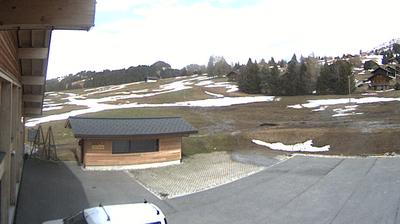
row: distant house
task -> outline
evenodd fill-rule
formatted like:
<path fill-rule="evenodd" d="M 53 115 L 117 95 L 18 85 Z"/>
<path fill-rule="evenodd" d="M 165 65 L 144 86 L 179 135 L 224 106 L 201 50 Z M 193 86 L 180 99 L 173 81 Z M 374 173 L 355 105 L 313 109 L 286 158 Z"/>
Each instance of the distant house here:
<path fill-rule="evenodd" d="M 77 81 L 71 83 L 71 88 L 75 88 L 73 89 L 80 88 L 84 88 L 84 85 L 86 80 L 81 80 Z"/>
<path fill-rule="evenodd" d="M 159 77 L 148 76 L 145 78 L 145 82 L 149 82 L 147 83 L 152 82 L 157 82 L 158 79 L 159 81 Z"/>
<path fill-rule="evenodd" d="M 78 140 L 77 151 L 77 156 L 79 160 L 85 167 L 138 165 L 135 167 L 150 167 L 161 166 L 180 163 L 181 157 L 182 137 L 187 137 L 191 134 L 197 133 L 197 130 L 181 118 L 177 117 L 145 118 L 93 118 L 71 117 L 67 120 L 66 128 L 71 128 L 75 138 Z"/>
<path fill-rule="evenodd" d="M 380 66 L 372 72 L 373 75 L 367 79 L 370 81 L 370 87 L 376 90 L 383 90 L 388 89 L 393 87 L 393 81 L 395 78 L 395 73 L 389 69 L 384 67 Z"/>
<path fill-rule="evenodd" d="M 240 71 L 233 71 L 229 72 L 226 76 L 228 79 L 228 81 L 232 81 L 233 82 L 238 80 L 239 72 Z"/>

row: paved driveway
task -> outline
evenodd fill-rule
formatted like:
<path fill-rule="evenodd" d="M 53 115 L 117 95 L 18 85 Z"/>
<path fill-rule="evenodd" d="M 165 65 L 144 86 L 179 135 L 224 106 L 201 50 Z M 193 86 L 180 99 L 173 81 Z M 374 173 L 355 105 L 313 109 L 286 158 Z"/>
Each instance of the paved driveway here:
<path fill-rule="evenodd" d="M 43 220 L 70 214 L 79 209 L 94 205 L 100 201 L 105 204 L 131 202 L 137 202 L 145 198 L 159 205 L 169 219 L 170 223 L 400 223 L 400 158 L 321 158 L 297 156 L 289 160 L 259 173 L 232 183 L 210 190 L 186 196 L 162 201 L 153 196 L 138 184 L 124 172 L 83 172 L 74 164 L 46 164 L 30 161 L 26 163 L 19 204 L 17 211 L 17 223 L 39 223 Z"/>

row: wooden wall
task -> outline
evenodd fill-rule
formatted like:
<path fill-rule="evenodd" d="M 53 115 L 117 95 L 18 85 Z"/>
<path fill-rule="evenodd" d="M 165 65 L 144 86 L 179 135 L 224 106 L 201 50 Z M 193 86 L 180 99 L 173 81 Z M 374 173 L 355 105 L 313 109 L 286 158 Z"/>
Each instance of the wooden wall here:
<path fill-rule="evenodd" d="M 16 31 L 0 31 L 0 70 L 2 70 L 9 74 L 13 75 L 15 80 L 20 80 L 20 76 L 18 60 L 17 55 L 18 48 L 17 43 L 17 36 Z"/>
<path fill-rule="evenodd" d="M 390 85 L 390 82 L 391 78 L 389 78 L 389 77 L 385 75 L 378 74 L 376 75 L 375 76 L 371 78 L 371 82 L 372 86 L 379 85 Z"/>
<path fill-rule="evenodd" d="M 84 139 L 84 160 L 83 162 L 85 166 L 99 166 L 122 165 L 132 165 L 164 162 L 180 160 L 181 158 L 181 143 L 182 137 L 160 137 L 159 140 L 159 151 L 157 152 L 136 153 L 118 154 L 112 154 L 112 139 Z"/>

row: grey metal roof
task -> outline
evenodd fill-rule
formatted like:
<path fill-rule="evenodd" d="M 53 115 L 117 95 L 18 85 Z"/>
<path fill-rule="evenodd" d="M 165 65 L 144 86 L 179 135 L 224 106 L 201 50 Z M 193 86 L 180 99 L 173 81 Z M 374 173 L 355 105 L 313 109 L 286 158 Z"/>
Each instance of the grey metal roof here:
<path fill-rule="evenodd" d="M 133 136 L 156 135 L 168 135 L 181 134 L 183 135 L 197 133 L 197 130 L 183 119 L 179 117 L 170 117 L 148 118 L 93 118 L 73 117 L 69 117 L 67 125 L 72 129 L 75 137 L 122 137 Z"/>

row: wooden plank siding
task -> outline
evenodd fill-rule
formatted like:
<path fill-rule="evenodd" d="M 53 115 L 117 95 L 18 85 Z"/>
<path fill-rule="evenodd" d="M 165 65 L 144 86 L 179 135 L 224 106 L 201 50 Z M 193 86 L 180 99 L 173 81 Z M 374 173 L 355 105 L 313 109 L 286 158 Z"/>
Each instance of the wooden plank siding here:
<path fill-rule="evenodd" d="M 0 14 L 0 29 L 16 29 L 20 28 L 25 29 L 36 29 L 45 27 L 48 28 L 74 30 L 89 30 L 94 24 L 94 20 L 96 1 L 94 0 L 30 0 L 5 0 L 1 1 Z"/>
<path fill-rule="evenodd" d="M 9 75 L 11 75 L 14 77 L 9 77 L 15 80 L 20 80 L 20 76 L 18 58 L 17 51 L 18 53 L 17 39 L 17 35 L 16 31 L 0 31 L 0 70 L 2 70 Z"/>
<path fill-rule="evenodd" d="M 371 80 L 371 84 L 374 85 L 390 85 L 391 78 L 386 75 L 380 74 L 378 74 L 376 75 L 369 80 Z"/>
<path fill-rule="evenodd" d="M 181 137 L 164 137 L 159 139 L 159 151 L 155 152 L 134 153 L 116 154 L 112 154 L 112 143 L 113 139 L 84 139 L 83 146 L 84 144 L 84 155 L 83 162 L 85 166 L 101 166 L 124 165 L 130 165 L 145 164 L 156 163 L 180 160 L 181 158 Z M 124 139 L 127 140 L 135 140 L 133 139 Z"/>

